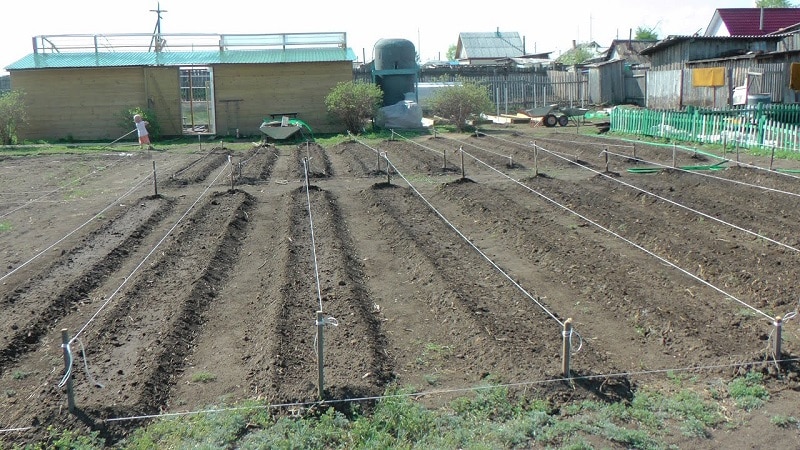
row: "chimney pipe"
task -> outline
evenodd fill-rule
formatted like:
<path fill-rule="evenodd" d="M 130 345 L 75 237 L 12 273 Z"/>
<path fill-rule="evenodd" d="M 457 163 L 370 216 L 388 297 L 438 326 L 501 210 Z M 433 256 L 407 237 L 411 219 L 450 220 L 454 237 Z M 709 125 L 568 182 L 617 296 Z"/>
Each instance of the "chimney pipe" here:
<path fill-rule="evenodd" d="M 762 33 L 764 30 L 764 7 L 760 8 L 760 25 L 759 29 Z"/>

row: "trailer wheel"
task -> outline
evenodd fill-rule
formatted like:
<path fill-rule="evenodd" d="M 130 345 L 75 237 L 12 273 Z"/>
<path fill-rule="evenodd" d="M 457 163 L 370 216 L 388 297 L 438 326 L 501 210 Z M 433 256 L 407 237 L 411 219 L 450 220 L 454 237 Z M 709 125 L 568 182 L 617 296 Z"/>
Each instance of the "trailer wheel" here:
<path fill-rule="evenodd" d="M 546 127 L 554 127 L 558 124 L 558 119 L 555 115 L 551 114 L 547 114 L 543 119 L 543 122 Z"/>
<path fill-rule="evenodd" d="M 557 121 L 559 126 L 564 127 L 568 125 L 569 121 L 569 120 L 568 116 L 564 115 L 559 117 L 558 117 Z"/>

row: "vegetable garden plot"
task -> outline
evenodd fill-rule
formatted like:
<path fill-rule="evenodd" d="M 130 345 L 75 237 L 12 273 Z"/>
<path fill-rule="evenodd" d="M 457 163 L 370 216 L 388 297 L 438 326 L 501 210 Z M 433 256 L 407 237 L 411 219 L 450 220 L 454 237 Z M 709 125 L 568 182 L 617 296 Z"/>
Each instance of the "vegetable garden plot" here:
<path fill-rule="evenodd" d="M 576 159 L 602 172 L 604 140 L 585 144 L 537 144 L 575 159 L 568 161 L 541 153 L 535 162 L 529 144 L 542 136 L 505 134 L 501 136 L 398 139 L 369 145 L 349 141 L 326 149 L 316 144 L 188 154 L 153 153 L 159 166 L 168 165 L 159 199 L 140 200 L 107 213 L 109 225 L 82 229 L 59 249 L 2 287 L 16 321 L 28 316 L 43 328 L 17 357 L 4 360 L 0 382 L 7 395 L 0 404 L 3 427 L 32 427 L 17 440 L 41 436 L 47 424 L 78 428 L 85 425 L 65 410 L 65 392 L 57 386 L 64 367 L 58 336 L 61 327 L 78 334 L 86 350 L 87 373 L 77 340 L 73 345 L 75 388 L 78 406 L 98 428 L 108 427 L 113 441 L 144 423 L 127 416 L 193 411 L 218 403 L 260 397 L 274 402 L 317 401 L 314 313 L 319 309 L 339 323 L 325 326 L 326 396 L 335 401 L 378 394 L 393 383 L 429 392 L 424 401 L 435 403 L 487 381 L 519 383 L 528 395 L 557 402 L 566 397 L 603 397 L 603 374 L 719 364 L 718 372 L 734 373 L 731 361 L 761 368 L 773 327 L 758 314 L 666 262 L 675 265 L 774 316 L 794 310 L 796 253 L 792 251 L 617 183 L 623 181 L 793 246 L 795 202 L 779 194 L 669 170 L 647 175 L 625 173 L 623 160 L 611 160 L 617 176 L 606 178 L 575 164 Z M 573 356 L 574 375 L 598 375 L 597 385 L 546 383 L 560 376 L 561 326 L 571 316 L 584 345 Z M 25 296 L 60 297 L 59 286 L 75 284 L 88 301 L 53 317 L 23 307 Z M 97 187 L 108 179 L 88 177 L 84 217 L 90 217 L 112 201 Z M 121 257 L 93 282 L 68 257 L 86 259 L 81 267 L 95 267 L 105 254 Z M 50 221 L 57 226 L 37 228 L 42 243 L 53 243 L 76 226 Z M 664 257 L 662 261 L 556 205 L 553 201 Z M 797 353 L 796 329 L 790 320 L 784 330 L 785 356 Z M 641 148 L 636 153 L 670 165 L 671 150 Z M 769 175 L 751 175 L 771 187 L 790 190 L 792 182 Z M 129 186 L 147 176 L 152 161 L 140 159 Z M 98 306 L 125 281 L 108 305 L 82 330 Z M 722 171 L 721 176 L 749 180 L 749 169 Z M 59 216 L 43 208 L 27 213 L 36 221 Z M 632 396 L 637 378 L 619 381 Z M 4 232 L 0 243 L 11 242 L 21 234 Z M 384 153 L 395 167 L 387 176 Z M 461 156 L 468 179 L 460 181 Z M 478 250 L 511 277 L 506 278 Z M 566 142 L 565 133 L 548 135 Z M 536 162 L 542 176 L 532 177 Z M 125 171 L 113 176 L 123 183 Z"/>

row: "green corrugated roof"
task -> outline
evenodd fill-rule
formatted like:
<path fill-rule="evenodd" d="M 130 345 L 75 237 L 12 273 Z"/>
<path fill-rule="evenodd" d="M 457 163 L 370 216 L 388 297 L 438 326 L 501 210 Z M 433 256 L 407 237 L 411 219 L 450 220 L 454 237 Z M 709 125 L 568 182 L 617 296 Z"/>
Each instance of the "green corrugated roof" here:
<path fill-rule="evenodd" d="M 58 53 L 30 54 L 6 67 L 7 71 L 16 70 L 54 68 L 108 67 L 143 66 L 171 66 L 227 64 L 258 64 L 355 61 L 356 57 L 352 49 L 332 48 L 291 48 L 289 49 L 204 51 L 190 52 L 122 52 Z"/>

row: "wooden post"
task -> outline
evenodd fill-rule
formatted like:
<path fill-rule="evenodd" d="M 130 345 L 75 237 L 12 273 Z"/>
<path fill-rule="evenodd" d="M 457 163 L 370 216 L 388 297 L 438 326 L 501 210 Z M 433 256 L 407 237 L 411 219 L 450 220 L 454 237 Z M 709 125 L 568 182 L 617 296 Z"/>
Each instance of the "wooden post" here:
<path fill-rule="evenodd" d="M 634 142 L 633 144 L 633 158 L 635 163 L 637 159 L 636 152 L 636 146 Z"/>
<path fill-rule="evenodd" d="M 673 143 L 672 166 L 673 169 L 676 168 L 676 151 L 677 153 L 676 145 L 677 144 Z"/>
<path fill-rule="evenodd" d="M 568 318 L 564 323 L 563 328 L 562 363 L 562 374 L 564 378 L 571 379 L 570 359 L 571 355 L 571 340 L 570 342 L 572 331 L 572 319 Z"/>
<path fill-rule="evenodd" d="M 782 330 L 782 324 L 783 318 L 780 316 L 776 316 L 774 323 L 776 331 L 775 335 L 774 346 L 774 353 L 776 361 L 781 361 L 781 352 Z"/>
<path fill-rule="evenodd" d="M 739 141 L 738 138 L 735 142 L 736 159 L 737 165 L 738 167 L 739 165 L 740 160 L 739 157 Z"/>
<path fill-rule="evenodd" d="M 461 178 L 464 179 L 465 177 L 465 170 L 464 163 L 463 148 L 461 147 L 459 148 L 461 167 Z"/>
<path fill-rule="evenodd" d="M 154 161 L 152 162 L 153 168 L 153 178 L 154 190 L 154 194 L 157 198 L 158 195 L 157 180 L 156 166 L 156 162 Z"/>
<path fill-rule="evenodd" d="M 71 371 L 72 362 L 69 351 L 69 343 L 68 330 L 65 328 L 61 330 L 63 354 L 64 355 L 65 373 L 67 378 L 66 383 L 68 403 L 68 410 L 73 414 L 75 410 L 75 405 L 73 387 L 73 381 Z"/>
<path fill-rule="evenodd" d="M 535 141 L 533 142 L 534 148 L 534 176 L 538 178 L 538 148 L 536 145 Z"/>
<path fill-rule="evenodd" d="M 323 351 L 324 347 L 323 342 L 323 336 L 324 320 L 322 311 L 317 311 L 316 314 L 317 336 L 317 343 L 318 375 L 318 395 L 321 401 L 324 399 L 324 356 Z"/>
<path fill-rule="evenodd" d="M 390 163 L 388 159 L 388 155 L 384 152 L 384 156 L 386 159 L 386 163 L 387 171 L 386 169 L 387 175 L 387 184 L 391 184 L 391 176 Z"/>
<path fill-rule="evenodd" d="M 377 152 L 376 153 L 377 158 L 376 163 L 376 173 L 378 173 L 380 172 L 381 162 L 381 152 L 379 151 Z"/>
<path fill-rule="evenodd" d="M 775 148 L 773 145 L 771 153 L 769 169 L 770 171 L 773 170 L 774 155 L 775 153 Z"/>
<path fill-rule="evenodd" d="M 605 161 L 605 172 L 608 173 L 609 171 L 609 157 L 607 147 L 604 149 Z"/>
<path fill-rule="evenodd" d="M 231 167 L 230 184 L 230 188 L 232 192 L 234 190 L 235 178 L 235 168 L 232 164 Z M 229 154 L 229 162 L 230 160 L 231 156 Z"/>
<path fill-rule="evenodd" d="M 203 151 L 202 150 L 202 144 L 200 135 L 198 133 L 198 138 L 199 150 Z"/>
<path fill-rule="evenodd" d="M 442 150 L 443 161 L 443 165 L 442 169 L 445 170 L 447 169 L 447 163 L 446 156 L 447 150 L 445 149 Z"/>
<path fill-rule="evenodd" d="M 513 168 L 514 166 L 513 160 L 513 156 L 511 155 L 508 156 L 509 162 L 509 168 Z"/>

